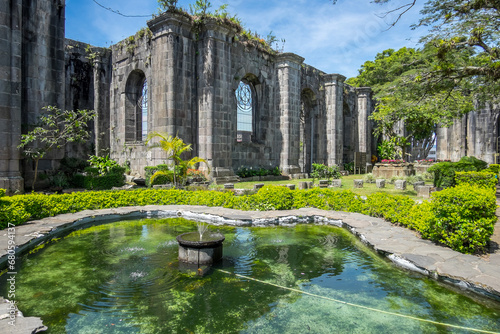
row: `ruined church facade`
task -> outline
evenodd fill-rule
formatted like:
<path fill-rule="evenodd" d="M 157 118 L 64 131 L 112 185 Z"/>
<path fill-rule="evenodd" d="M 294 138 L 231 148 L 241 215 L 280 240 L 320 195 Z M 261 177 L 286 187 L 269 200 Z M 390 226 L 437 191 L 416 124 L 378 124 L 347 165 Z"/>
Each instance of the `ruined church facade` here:
<path fill-rule="evenodd" d="M 258 41 L 248 40 L 240 35 L 236 26 L 209 18 L 200 24 L 187 15 L 167 12 L 150 20 L 147 28 L 108 49 L 91 47 L 83 43 L 64 38 L 64 0 L 39 1 L 15 0 L 0 9 L 0 18 L 2 62 L 0 108 L 0 142 L 0 187 L 13 191 L 23 189 L 23 182 L 33 177 L 33 163 L 24 158 L 18 148 L 21 135 L 39 116 L 44 106 L 52 105 L 66 109 L 94 109 L 97 115 L 93 125 L 93 139 L 84 145 L 72 145 L 52 152 L 40 162 L 40 170 L 55 170 L 63 157 L 86 157 L 90 154 L 108 155 L 122 164 L 129 164 L 133 173 L 144 174 L 144 167 L 167 162 L 165 152 L 148 148 L 145 141 L 148 133 L 154 131 L 180 137 L 193 147 L 192 155 L 202 157 L 209 162 L 211 177 L 220 180 L 233 180 L 239 167 L 279 167 L 285 175 L 297 176 L 310 171 L 312 163 L 337 164 L 352 161 L 355 151 L 373 153 L 375 144 L 371 135 L 371 124 L 368 120 L 373 105 L 370 88 L 354 88 L 344 84 L 345 77 L 339 74 L 327 74 L 304 63 L 304 58 L 292 53 L 278 53 L 270 50 Z"/>

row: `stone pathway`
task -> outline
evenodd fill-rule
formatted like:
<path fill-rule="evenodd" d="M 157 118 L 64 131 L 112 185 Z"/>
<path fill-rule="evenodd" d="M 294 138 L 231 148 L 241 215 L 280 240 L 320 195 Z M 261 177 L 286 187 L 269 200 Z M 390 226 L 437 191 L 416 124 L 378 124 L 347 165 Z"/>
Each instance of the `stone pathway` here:
<path fill-rule="evenodd" d="M 364 242 L 399 266 L 458 286 L 490 297 L 500 301 L 500 221 L 497 223 L 490 253 L 483 256 L 465 255 L 435 244 L 427 240 L 420 239 L 415 232 L 402 227 L 395 226 L 381 219 L 360 214 L 321 210 L 312 208 L 282 211 L 241 211 L 216 207 L 192 206 L 146 206 L 84 211 L 73 214 L 65 214 L 23 224 L 14 228 L 17 253 L 22 253 L 52 238 L 97 221 L 160 216 L 180 217 L 204 221 L 214 224 L 223 224 L 240 226 L 279 225 L 291 225 L 297 220 L 303 223 L 326 223 L 347 228 Z M 15 318 L 21 325 L 13 326 L 8 324 L 9 318 L 3 307 L 0 306 L 0 333 L 31 333 L 43 329 L 41 323 L 32 318 Z M 5 267 L 7 259 L 7 248 L 9 237 L 9 230 L 0 230 L 0 268 Z M 29 326 L 25 326 L 24 319 L 29 319 Z M 500 196 L 497 196 L 497 203 L 500 204 Z M 0 298 L 0 305 L 6 302 Z M 500 215 L 500 210 L 496 212 Z"/>

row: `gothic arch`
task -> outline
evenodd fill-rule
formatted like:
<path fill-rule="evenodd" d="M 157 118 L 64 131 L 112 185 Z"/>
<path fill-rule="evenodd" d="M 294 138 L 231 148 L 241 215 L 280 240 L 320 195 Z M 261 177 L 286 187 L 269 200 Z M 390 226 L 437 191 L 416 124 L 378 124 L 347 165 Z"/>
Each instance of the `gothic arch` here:
<path fill-rule="evenodd" d="M 147 134 L 147 127 L 148 109 L 149 105 L 148 100 L 148 83 L 145 75 L 143 71 L 136 69 L 130 73 L 127 79 L 125 90 L 125 142 L 133 142 L 144 141 Z"/>

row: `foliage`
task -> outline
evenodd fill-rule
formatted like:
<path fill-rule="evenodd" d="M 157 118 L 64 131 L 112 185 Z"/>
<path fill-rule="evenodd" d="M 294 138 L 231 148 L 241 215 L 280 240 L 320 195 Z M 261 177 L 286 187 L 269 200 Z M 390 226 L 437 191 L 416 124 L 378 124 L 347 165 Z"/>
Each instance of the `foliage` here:
<path fill-rule="evenodd" d="M 395 144 L 393 140 L 383 140 L 379 146 L 378 147 L 378 153 L 382 160 L 391 160 L 396 159 L 396 149 Z"/>
<path fill-rule="evenodd" d="M 165 205 L 202 205 L 223 207 L 244 210 L 282 210 L 307 207 L 315 207 L 320 209 L 363 213 L 383 218 L 394 223 L 405 225 L 420 232 L 423 237 L 444 243 L 456 250 L 469 253 L 482 250 L 491 236 L 496 219 L 495 215 L 496 203 L 494 190 L 465 185 L 434 193 L 431 202 L 416 204 L 408 197 L 376 193 L 371 195 L 364 201 L 351 191 L 347 190 L 338 191 L 331 189 L 292 190 L 282 186 L 265 186 L 253 195 L 236 196 L 231 191 L 196 191 L 144 189 L 125 191 L 93 191 L 58 195 L 30 194 L 0 198 L 0 228 L 5 228 L 8 222 L 18 225 L 30 219 L 38 219 L 59 214 L 126 206 Z"/>
<path fill-rule="evenodd" d="M 364 175 L 363 180 L 364 182 L 369 183 L 375 183 L 376 181 L 375 177 L 374 177 L 373 173 L 368 173 Z"/>
<path fill-rule="evenodd" d="M 200 170 L 192 169 L 188 169 L 186 174 L 188 178 L 199 179 L 201 179 L 202 182 L 207 181 L 207 178 L 204 172 Z"/>
<path fill-rule="evenodd" d="M 415 182 L 419 182 L 424 181 L 424 177 L 422 175 L 418 174 L 414 175 L 411 175 L 406 177 L 406 180 L 408 183 L 413 185 Z"/>
<path fill-rule="evenodd" d="M 174 179 L 174 172 L 169 170 L 165 171 L 158 171 L 154 173 L 150 179 L 150 184 L 151 186 L 156 185 L 163 185 L 169 183 L 173 183 Z"/>
<path fill-rule="evenodd" d="M 354 171 L 354 162 L 350 162 L 348 163 L 344 163 L 344 170 L 350 173 L 353 173 Z"/>
<path fill-rule="evenodd" d="M 475 185 L 479 187 L 490 188 L 495 188 L 498 182 L 498 175 L 492 172 L 484 171 L 478 172 L 455 172 L 455 182 L 457 186 L 462 185 L 471 185 L 469 186 Z"/>
<path fill-rule="evenodd" d="M 488 168 L 485 170 L 495 173 L 497 176 L 500 172 L 500 164 L 490 164 Z"/>
<path fill-rule="evenodd" d="M 429 229 L 425 232 L 424 236 L 444 244 L 462 253 L 472 253 L 483 250 L 486 247 L 494 228 L 497 218 L 495 215 L 496 205 L 496 199 L 493 190 L 465 184 L 456 187 L 447 189 L 433 194 L 431 202 L 431 210 L 434 216 L 430 223 Z"/>
<path fill-rule="evenodd" d="M 177 6 L 178 0 L 158 0 L 158 3 L 160 7 L 160 9 L 165 10 L 173 10 L 177 8 Z"/>
<path fill-rule="evenodd" d="M 455 172 L 472 171 L 479 171 L 485 169 L 487 163 L 474 157 L 463 157 L 457 162 L 440 162 L 430 167 L 427 171 L 434 174 L 434 187 L 451 187 L 455 185 Z"/>
<path fill-rule="evenodd" d="M 381 217 L 393 223 L 400 223 L 404 224 L 411 208 L 415 205 L 414 201 L 405 196 L 399 195 L 389 195 L 381 193 L 376 193 L 367 197 L 366 204 L 368 209 L 368 214 L 375 217 Z"/>
<path fill-rule="evenodd" d="M 145 183 L 147 187 L 150 187 L 151 185 L 150 181 L 152 176 L 158 171 L 169 171 L 169 165 L 163 164 L 159 164 L 161 165 L 153 166 L 146 166 L 145 169 Z"/>
<path fill-rule="evenodd" d="M 89 157 L 88 161 L 92 167 L 98 168 L 97 169 L 100 176 L 107 174 L 108 174 L 113 167 L 119 166 L 119 164 L 115 161 L 109 158 L 109 154 L 104 157 L 100 156 L 94 156 L 94 155 Z"/>
<path fill-rule="evenodd" d="M 159 147 L 165 151 L 167 155 L 167 159 L 172 159 L 174 163 L 174 184 L 185 182 L 187 170 L 202 162 L 208 167 L 208 164 L 206 160 L 199 157 L 194 157 L 188 160 L 183 160 L 180 156 L 184 153 L 190 152 L 192 148 L 191 144 L 185 144 L 182 139 L 176 136 L 174 137 L 165 133 L 155 132 L 151 132 L 147 135 L 146 145 L 154 138 L 159 138 L 159 141 L 149 146 L 149 148 Z"/>
<path fill-rule="evenodd" d="M 267 185 L 258 190 L 257 194 L 253 195 L 257 201 L 258 205 L 256 207 L 257 210 L 265 211 L 268 210 L 287 210 L 292 208 L 294 201 L 294 197 L 291 190 L 288 188 L 283 186 Z"/>
<path fill-rule="evenodd" d="M 0 188 L 0 198 L 4 197 L 5 195 L 6 197 L 6 189 L 4 189 Z"/>
<path fill-rule="evenodd" d="M 62 110 L 53 106 L 49 106 L 42 109 L 47 113 L 40 116 L 39 121 L 31 131 L 21 136 L 21 143 L 18 147 L 23 149 L 24 154 L 35 161 L 35 165 L 34 178 L 32 184 L 33 191 L 36 182 L 38 170 L 38 164 L 40 159 L 44 158 L 47 153 L 56 148 L 60 148 L 67 143 L 74 142 L 82 142 L 89 138 L 88 125 L 87 123 L 94 118 L 96 112 L 87 110 L 78 110 L 74 111 Z"/>
<path fill-rule="evenodd" d="M 336 165 L 331 166 L 327 166 L 323 164 L 313 163 L 312 165 L 312 169 L 311 176 L 313 180 L 317 178 L 321 179 L 325 178 L 329 180 L 332 178 L 336 179 L 340 179 L 341 178 L 341 174 L 338 166 Z"/>
<path fill-rule="evenodd" d="M 87 175 L 84 178 L 84 186 L 86 189 L 99 190 L 110 189 L 114 187 L 122 187 L 125 183 L 125 168 L 117 164 L 113 166 L 103 174 L 102 174 L 100 169 L 96 167 L 87 167 L 85 171 Z"/>
<path fill-rule="evenodd" d="M 259 168 L 253 169 L 253 167 L 241 167 L 236 171 L 236 175 L 242 178 L 244 178 L 256 176 L 265 176 L 270 175 L 279 176 L 281 175 L 281 171 L 278 166 L 277 167 L 270 169 L 263 168 Z"/>

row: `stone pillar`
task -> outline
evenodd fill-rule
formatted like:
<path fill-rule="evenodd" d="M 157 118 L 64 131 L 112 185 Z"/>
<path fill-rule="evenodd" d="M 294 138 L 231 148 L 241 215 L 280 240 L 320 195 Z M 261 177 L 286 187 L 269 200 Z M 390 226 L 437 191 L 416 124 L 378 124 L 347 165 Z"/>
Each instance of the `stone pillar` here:
<path fill-rule="evenodd" d="M 20 172 L 20 150 L 16 147 L 20 144 L 21 128 L 21 51 L 22 53 L 21 40 L 22 36 L 21 31 L 22 0 L 10 1 L 11 6 L 0 6 L 0 55 L 1 62 L 0 89 L 0 188 L 6 189 L 10 195 L 16 191 L 22 191 L 24 187 L 24 182 Z"/>
<path fill-rule="evenodd" d="M 278 100 L 280 123 L 280 130 L 282 138 L 282 144 L 280 156 L 280 167 L 284 175 L 300 174 L 299 160 L 300 152 L 300 111 L 301 107 L 300 88 L 300 84 L 301 64 L 305 59 L 293 53 L 282 53 L 277 58 L 277 67 L 279 90 L 279 102 Z"/>
<path fill-rule="evenodd" d="M 107 69 L 110 61 L 109 54 L 105 53 L 98 56 L 98 57 L 94 62 L 94 111 L 96 112 L 96 116 L 94 122 L 95 150 L 95 155 L 100 156 L 104 156 L 109 153 L 110 147 L 110 103 L 109 99 L 110 95 L 110 84 L 111 80 L 110 76 L 111 72 Z"/>
<path fill-rule="evenodd" d="M 329 74 L 324 76 L 325 86 L 326 124 L 327 156 L 327 162 L 328 166 L 341 165 L 343 161 L 343 113 L 343 90 L 345 77 L 339 74 Z"/>
<path fill-rule="evenodd" d="M 236 110 L 232 110 L 233 104 L 229 103 L 234 98 L 231 58 L 231 42 L 235 33 L 231 27 L 223 25 L 213 19 L 206 19 L 198 46 L 197 66 L 198 72 L 198 110 L 199 156 L 209 161 L 211 177 L 218 183 L 237 181 L 236 177 L 232 167 L 232 148 L 236 140 L 236 126 L 232 127 L 231 119 Z"/>
<path fill-rule="evenodd" d="M 367 87 L 360 87 L 356 89 L 358 104 L 358 129 L 359 145 L 358 152 L 366 152 L 368 157 L 370 158 L 366 160 L 370 162 L 372 152 L 371 153 L 372 142 L 372 130 L 371 121 L 367 118 L 371 115 L 372 107 L 371 98 L 372 92 L 371 88 Z"/>

